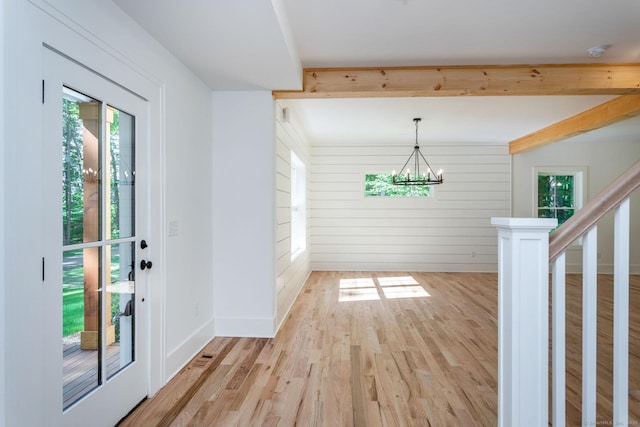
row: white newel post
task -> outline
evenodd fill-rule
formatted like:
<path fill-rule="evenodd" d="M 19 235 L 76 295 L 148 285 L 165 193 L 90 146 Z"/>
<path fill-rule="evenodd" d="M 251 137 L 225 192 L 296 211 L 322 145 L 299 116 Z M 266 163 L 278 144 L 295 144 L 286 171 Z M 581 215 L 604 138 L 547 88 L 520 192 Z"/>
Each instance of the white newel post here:
<path fill-rule="evenodd" d="M 548 359 L 549 343 L 548 339 L 549 287 L 549 231 L 557 225 L 557 219 L 519 218 L 492 218 L 491 222 L 498 230 L 498 426 L 540 427 L 548 425 Z"/>

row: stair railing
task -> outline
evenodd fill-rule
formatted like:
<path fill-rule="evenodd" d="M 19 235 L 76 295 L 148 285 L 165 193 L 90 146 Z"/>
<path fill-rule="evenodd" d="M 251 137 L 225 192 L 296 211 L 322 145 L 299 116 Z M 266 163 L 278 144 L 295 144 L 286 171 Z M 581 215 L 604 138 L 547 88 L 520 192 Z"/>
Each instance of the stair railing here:
<path fill-rule="evenodd" d="M 532 218 L 491 218 L 498 232 L 498 426 L 540 426 L 549 424 L 548 346 L 549 280 L 549 262 L 552 266 L 552 422 L 554 427 L 565 426 L 565 303 L 566 249 L 579 238 L 583 238 L 583 244 L 582 425 L 596 425 L 597 252 L 597 222 L 610 211 L 615 210 L 614 241 L 614 320 L 613 425 L 628 425 L 629 248 L 630 220 L 629 197 L 640 185 L 640 161 L 638 161 L 549 236 L 549 231 L 557 225 L 556 219 Z"/>

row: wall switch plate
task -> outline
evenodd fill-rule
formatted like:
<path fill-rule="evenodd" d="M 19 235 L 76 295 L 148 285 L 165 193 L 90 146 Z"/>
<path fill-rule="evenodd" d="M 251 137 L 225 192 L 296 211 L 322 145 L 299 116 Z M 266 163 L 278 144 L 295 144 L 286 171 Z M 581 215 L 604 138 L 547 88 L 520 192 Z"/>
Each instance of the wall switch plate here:
<path fill-rule="evenodd" d="M 173 236 L 177 236 L 179 233 L 179 222 L 176 220 L 171 220 L 173 221 L 169 221 L 168 230 L 168 234 L 170 237 Z"/>

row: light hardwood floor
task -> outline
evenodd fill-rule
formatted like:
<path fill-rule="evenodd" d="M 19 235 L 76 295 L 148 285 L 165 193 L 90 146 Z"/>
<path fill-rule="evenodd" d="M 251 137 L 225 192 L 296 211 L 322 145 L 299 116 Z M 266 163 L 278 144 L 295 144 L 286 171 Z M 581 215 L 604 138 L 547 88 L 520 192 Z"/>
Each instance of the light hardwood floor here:
<path fill-rule="evenodd" d="M 302 290 L 282 328 L 275 339 L 235 338 L 217 337 L 152 399 L 148 399 L 122 422 L 122 426 L 388 426 L 495 426 L 497 422 L 497 280 L 496 274 L 329 272 L 314 272 Z M 580 276 L 571 276 L 567 283 L 568 319 L 567 355 L 568 375 L 568 425 L 580 425 L 580 336 L 574 324 L 580 321 Z M 611 327 L 610 276 L 600 276 L 599 291 L 602 300 L 599 323 L 598 419 L 605 422 L 611 418 L 611 369 L 610 345 Z M 632 291 L 630 355 L 630 412 L 634 421 L 640 419 L 640 338 L 640 280 L 634 279 Z"/>

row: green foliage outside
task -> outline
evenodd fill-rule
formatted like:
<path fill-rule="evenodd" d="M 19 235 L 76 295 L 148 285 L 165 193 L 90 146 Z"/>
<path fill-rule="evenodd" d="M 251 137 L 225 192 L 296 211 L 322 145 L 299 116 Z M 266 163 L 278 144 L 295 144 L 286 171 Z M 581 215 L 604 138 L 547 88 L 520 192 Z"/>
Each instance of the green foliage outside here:
<path fill-rule="evenodd" d="M 75 333 L 84 330 L 84 272 L 82 260 L 82 249 L 64 252 L 63 263 L 63 336 L 67 336 Z"/>
<path fill-rule="evenodd" d="M 408 185 L 394 185 L 392 179 L 392 174 L 365 174 L 365 197 L 428 197 L 431 191 L 431 187 L 427 185 L 418 185 L 414 186 Z"/>
<path fill-rule="evenodd" d="M 84 329 L 84 287 L 77 287 L 64 284 L 63 289 L 63 336 L 67 336 L 78 332 Z"/>
<path fill-rule="evenodd" d="M 574 187 L 576 178 L 572 175 L 556 175 L 538 174 L 538 218 L 558 218 L 558 227 L 571 217 L 575 212 Z"/>
<path fill-rule="evenodd" d="M 82 243 L 83 225 L 83 192 L 82 159 L 83 153 L 82 122 L 79 116 L 79 103 L 63 98 L 63 153 L 63 210 L 62 214 L 63 222 L 63 241 L 64 245 Z"/>
<path fill-rule="evenodd" d="M 118 179 L 120 172 L 120 132 L 119 128 L 120 118 L 120 112 L 117 110 L 113 110 L 113 121 L 110 126 L 110 157 L 111 161 L 110 188 L 111 201 L 110 205 L 111 227 L 111 239 L 117 239 L 120 237 L 119 222 L 119 212 L 120 200 L 119 183 Z"/>

